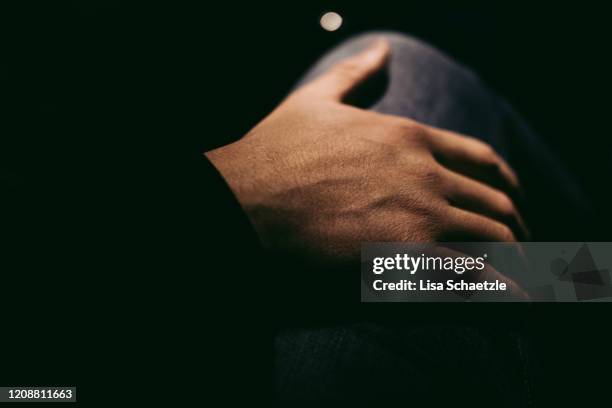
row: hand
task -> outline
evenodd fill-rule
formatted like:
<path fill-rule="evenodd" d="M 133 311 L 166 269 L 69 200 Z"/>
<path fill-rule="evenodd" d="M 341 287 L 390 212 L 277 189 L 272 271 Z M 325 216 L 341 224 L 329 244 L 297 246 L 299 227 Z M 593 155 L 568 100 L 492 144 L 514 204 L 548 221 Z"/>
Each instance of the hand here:
<path fill-rule="evenodd" d="M 388 44 L 382 39 L 360 54 L 342 61 L 318 78 L 294 92 L 241 140 L 205 154 L 224 177 L 254 225 L 264 245 L 270 249 L 294 252 L 320 260 L 358 259 L 361 241 L 413 241 L 426 242 L 451 240 L 510 241 L 525 237 L 527 233 L 520 215 L 510 197 L 518 188 L 518 181 L 510 167 L 487 145 L 475 139 L 418 123 L 412 120 L 359 109 L 342 103 L 346 94 L 384 66 L 389 50 Z"/>

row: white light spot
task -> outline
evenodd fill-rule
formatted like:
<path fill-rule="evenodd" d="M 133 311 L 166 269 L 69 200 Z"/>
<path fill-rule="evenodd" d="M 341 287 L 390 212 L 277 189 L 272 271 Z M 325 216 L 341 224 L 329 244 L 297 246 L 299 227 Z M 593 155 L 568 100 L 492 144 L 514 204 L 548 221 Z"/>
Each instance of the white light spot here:
<path fill-rule="evenodd" d="M 321 17 L 320 22 L 321 27 L 326 30 L 331 32 L 335 31 L 341 27 L 343 20 L 341 16 L 337 13 L 333 12 L 327 12 Z"/>

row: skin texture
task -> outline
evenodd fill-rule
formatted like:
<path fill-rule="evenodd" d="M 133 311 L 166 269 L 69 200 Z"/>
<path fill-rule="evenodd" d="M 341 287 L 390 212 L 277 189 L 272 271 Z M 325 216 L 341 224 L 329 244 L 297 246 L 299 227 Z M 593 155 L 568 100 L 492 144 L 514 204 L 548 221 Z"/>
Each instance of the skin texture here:
<path fill-rule="evenodd" d="M 242 139 L 224 147 L 205 153 L 226 180 L 255 227 L 264 246 L 275 251 L 298 253 L 325 260 L 359 259 L 361 241 L 405 241 L 436 242 L 453 240 L 512 241 L 526 238 L 528 233 L 512 199 L 519 191 L 518 181 L 512 169 L 486 144 L 473 138 L 428 126 L 412 120 L 360 109 L 342 103 L 345 96 L 374 73 L 383 68 L 390 52 L 389 45 L 382 39 L 375 42 L 365 51 L 341 62 L 320 77 L 296 90 Z"/>

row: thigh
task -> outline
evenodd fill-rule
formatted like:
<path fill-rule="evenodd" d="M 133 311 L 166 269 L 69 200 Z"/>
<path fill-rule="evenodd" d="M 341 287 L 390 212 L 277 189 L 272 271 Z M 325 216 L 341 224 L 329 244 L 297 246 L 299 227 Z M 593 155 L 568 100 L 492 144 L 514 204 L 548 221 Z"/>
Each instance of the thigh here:
<path fill-rule="evenodd" d="M 307 73 L 299 84 L 306 82 L 322 73 L 337 62 L 366 48 L 374 39 L 383 36 L 389 41 L 392 51 L 383 79 L 379 78 L 374 85 L 369 87 L 366 98 L 359 98 L 360 104 L 367 104 L 366 108 L 383 113 L 407 117 L 430 125 L 455 131 L 477 137 L 490 143 L 502 154 L 506 150 L 502 136 L 502 114 L 496 98 L 473 72 L 458 63 L 440 51 L 417 39 L 402 34 L 381 32 L 360 35 L 343 43 L 323 56 Z"/>
<path fill-rule="evenodd" d="M 521 338 L 507 331 L 496 337 L 484 330 L 455 324 L 403 325 L 347 324 L 325 327 L 287 330 L 278 335 L 276 341 L 276 388 L 279 405 L 288 407 L 307 406 L 357 406 L 362 407 L 404 405 L 435 406 L 448 403 L 456 406 L 487 407 L 527 407 L 531 398 L 523 362 L 520 358 Z"/>

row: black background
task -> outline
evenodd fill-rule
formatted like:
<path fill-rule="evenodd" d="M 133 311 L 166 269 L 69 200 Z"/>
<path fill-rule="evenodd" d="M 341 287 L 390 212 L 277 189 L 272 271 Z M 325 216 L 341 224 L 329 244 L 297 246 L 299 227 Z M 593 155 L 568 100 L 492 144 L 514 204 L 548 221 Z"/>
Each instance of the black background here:
<path fill-rule="evenodd" d="M 498 92 L 508 98 L 570 167 L 600 212 L 600 229 L 591 231 L 589 240 L 609 240 L 608 191 L 612 150 L 609 126 L 610 65 L 609 60 L 610 28 L 605 6 L 585 2 L 538 4 L 509 1 L 487 2 L 296 2 L 152 2 L 86 1 L 70 3 L 23 3 L 3 10 L 1 74 L 4 113 L 0 155 L 0 172 L 4 186 L 7 221 L 20 227 L 11 238 L 25 278 L 20 278 L 20 268 L 7 273 L 3 314 L 14 322 L 10 329 L 8 320 L 2 334 L 11 350 L 36 350 L 38 355 L 23 359 L 15 353 L 2 371 L 2 383 L 52 383 L 93 387 L 94 377 L 81 357 L 93 355 L 92 362 L 103 360 L 101 344 L 130 341 L 104 330 L 105 322 L 98 319 L 113 300 L 106 294 L 93 295 L 95 287 L 107 287 L 117 276 L 107 277 L 109 265 L 91 265 L 87 243 L 78 241 L 80 232 L 109 222 L 103 213 L 94 213 L 80 202 L 94 198 L 103 206 L 118 208 L 127 203 L 121 194 L 107 195 L 109 190 L 138 195 L 139 185 L 165 178 L 184 156 L 236 140 L 277 104 L 306 69 L 323 52 L 351 34 L 378 29 L 407 32 L 427 40 L 474 69 Z M 534 305 L 511 314 L 529 315 L 528 321 L 512 322 L 533 337 L 542 370 L 538 402 L 591 401 L 605 394 L 607 377 L 594 374 L 597 369 L 609 367 L 608 305 Z M 507 319 L 508 309 L 501 306 L 486 309 L 467 304 L 460 314 L 482 321 Z M 321 30 L 318 20 L 324 11 L 335 10 L 344 17 L 344 26 L 334 34 Z M 59 247 L 46 225 L 52 231 L 73 236 L 70 247 Z M 93 299 L 101 300 L 95 312 L 82 315 L 82 302 Z M 32 317 L 41 318 L 39 331 L 26 325 Z M 59 214 L 69 214 L 77 223 L 64 224 Z M 59 333 L 55 325 L 67 319 L 72 323 Z M 371 316 L 389 313 L 389 307 L 373 309 Z M 126 253 L 135 245 L 124 237 Z M 144 317 L 133 311 L 137 323 Z M 40 266 L 54 264 L 53 271 Z M 67 285 L 56 283 L 59 275 Z M 28 249 L 37 246 L 36 255 Z"/>

